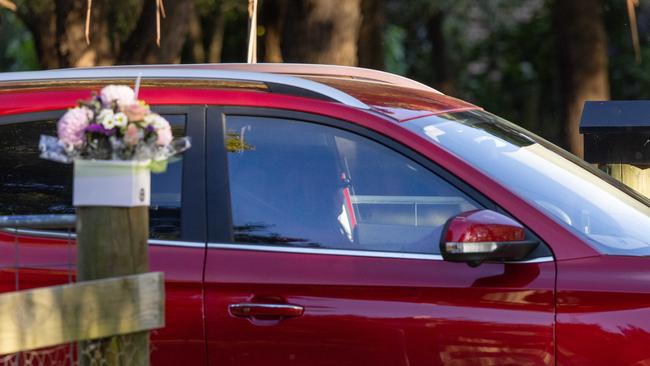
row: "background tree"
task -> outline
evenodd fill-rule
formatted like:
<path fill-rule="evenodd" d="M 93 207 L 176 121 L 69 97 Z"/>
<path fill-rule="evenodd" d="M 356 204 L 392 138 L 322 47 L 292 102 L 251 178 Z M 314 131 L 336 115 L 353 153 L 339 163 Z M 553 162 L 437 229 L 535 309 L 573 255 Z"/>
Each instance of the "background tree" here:
<path fill-rule="evenodd" d="M 600 0 L 575 0 L 569 1 L 555 0 L 553 13 L 557 47 L 561 90 L 561 99 L 563 103 L 562 115 L 564 120 L 566 145 L 571 152 L 578 156 L 583 157 L 583 138 L 579 131 L 579 124 L 584 102 L 588 100 L 608 100 L 610 95 L 609 86 L 607 43 L 602 14 L 602 5 Z"/>
<path fill-rule="evenodd" d="M 358 66 L 381 70 L 385 69 L 384 54 L 384 39 L 383 35 L 385 31 L 385 0 L 361 0 L 361 23 L 359 31 L 358 44 Z"/>
<path fill-rule="evenodd" d="M 637 11 L 641 51 L 641 64 L 635 63 L 625 0 L 408 0 L 260 0 L 259 42 L 259 59 L 268 62 L 311 62 L 357 65 L 385 70 L 404 75 L 481 106 L 579 154 L 582 147 L 576 126 L 584 99 L 607 99 L 609 89 L 614 99 L 650 99 L 650 46 L 650 1 L 641 1 Z M 168 17 L 162 21 L 162 48 L 155 47 L 154 0 L 93 0 L 91 44 L 86 46 L 83 33 L 86 2 L 81 0 L 12 0 L 17 6 L 16 12 L 0 8 L 0 71 L 125 63 L 151 63 L 244 62 L 246 58 L 247 22 L 247 0 L 165 0 Z"/>
<path fill-rule="evenodd" d="M 261 22 L 265 25 L 264 42 L 264 62 L 278 63 L 283 62 L 282 49 L 282 40 L 286 14 L 287 14 L 288 0 L 265 0 L 261 9 L 262 13 Z"/>
<path fill-rule="evenodd" d="M 171 63 L 180 61 L 180 53 L 189 29 L 189 18 L 193 11 L 194 1 L 166 1 L 167 18 L 161 23 L 161 44 L 158 48 L 155 43 L 156 36 L 155 17 L 155 0 L 94 0 L 90 25 L 90 44 L 86 45 L 85 38 L 86 1 L 73 0 L 23 0 L 15 2 L 17 6 L 16 14 L 25 25 L 32 35 L 41 67 L 46 69 L 53 68 L 135 63 Z"/>
<path fill-rule="evenodd" d="M 304 0 L 299 2 L 293 1 L 287 10 L 283 30 L 282 55 L 285 62 L 297 62 L 348 65 L 357 65 L 357 44 L 361 22 L 361 0 Z"/>

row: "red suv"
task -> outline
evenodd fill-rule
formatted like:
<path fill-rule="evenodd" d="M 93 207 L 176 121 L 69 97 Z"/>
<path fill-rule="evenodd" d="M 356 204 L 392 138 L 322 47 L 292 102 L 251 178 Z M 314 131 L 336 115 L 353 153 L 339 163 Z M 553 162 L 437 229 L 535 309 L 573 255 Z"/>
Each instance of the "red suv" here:
<path fill-rule="evenodd" d="M 78 100 L 108 84 L 131 84 L 142 75 L 141 97 L 172 123 L 175 135 L 191 136 L 193 147 L 164 173 L 152 176 L 150 250 L 152 270 L 166 272 L 166 327 L 152 334 L 154 365 L 491 365 L 495 364 L 650 365 L 650 210 L 647 200 L 576 158 L 540 138 L 473 105 L 442 94 L 419 83 L 390 74 L 357 68 L 311 65 L 222 65 L 113 67 L 0 74 L 0 215 L 75 213 L 71 203 L 71 167 L 38 158 L 38 136 L 54 133 L 56 120 Z M 54 230 L 7 230 L 0 233 L 0 292 L 68 282 L 71 258 L 69 234 Z"/>

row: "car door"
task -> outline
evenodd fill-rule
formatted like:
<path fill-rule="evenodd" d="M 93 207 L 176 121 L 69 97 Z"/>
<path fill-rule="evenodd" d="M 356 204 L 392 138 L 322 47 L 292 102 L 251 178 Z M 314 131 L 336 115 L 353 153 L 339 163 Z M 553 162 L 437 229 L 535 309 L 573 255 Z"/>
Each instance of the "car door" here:
<path fill-rule="evenodd" d="M 165 173 L 152 175 L 152 191 L 150 211 L 150 266 L 152 271 L 163 271 L 166 279 L 165 328 L 152 331 L 152 365 L 177 365 L 180 361 L 200 365 L 205 363 L 205 347 L 202 293 L 203 264 L 205 253 L 205 217 L 204 142 L 205 113 L 202 107 L 167 106 L 154 108 L 169 120 L 175 136 L 190 135 L 194 147 L 169 165 Z M 75 209 L 71 206 L 72 190 L 72 166 L 39 159 L 38 143 L 40 134 L 56 135 L 56 121 L 64 111 L 52 111 L 0 117 L 0 170 L 0 215 L 53 214 L 73 214 Z M 0 230 L 0 292 L 61 284 L 73 281 L 75 264 L 74 233 L 63 230 L 21 230 Z"/>
<path fill-rule="evenodd" d="M 209 238 L 205 277 L 208 360 L 210 365 L 345 365 L 554 364 L 554 264 L 545 246 L 527 260 L 519 263 L 486 263 L 476 267 L 442 261 L 438 247 L 445 222 L 455 214 L 485 207 L 498 210 L 479 193 L 390 139 L 336 120 L 284 111 L 226 108 L 208 112 L 208 208 Z"/>

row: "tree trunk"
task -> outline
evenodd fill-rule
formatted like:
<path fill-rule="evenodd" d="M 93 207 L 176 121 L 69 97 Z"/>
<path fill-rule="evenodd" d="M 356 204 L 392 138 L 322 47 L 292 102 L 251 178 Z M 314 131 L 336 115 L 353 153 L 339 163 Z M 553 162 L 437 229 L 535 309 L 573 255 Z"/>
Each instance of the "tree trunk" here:
<path fill-rule="evenodd" d="M 264 41 L 264 58 L 265 62 L 270 62 L 279 63 L 283 62 L 282 49 L 281 50 L 284 22 L 287 11 L 287 0 L 267 0 L 263 2 L 262 10 L 262 22 L 265 26 L 266 30 Z"/>
<path fill-rule="evenodd" d="M 16 13 L 30 31 L 34 39 L 35 46 L 40 65 L 44 69 L 52 69 L 61 67 L 58 51 L 58 44 L 56 34 L 56 7 L 54 2 L 47 1 L 41 4 L 36 4 L 29 2 L 24 2 L 19 5 Z"/>
<path fill-rule="evenodd" d="M 384 70 L 384 29 L 385 23 L 384 0 L 362 0 L 361 5 L 362 23 L 359 31 L 358 52 L 358 62 L 359 66 L 380 70 Z"/>
<path fill-rule="evenodd" d="M 114 59 L 109 38 L 108 21 L 107 13 L 111 4 L 107 1 L 93 1 L 89 33 L 90 44 L 86 44 L 85 29 L 87 2 L 74 0 L 56 0 L 56 16 L 57 20 L 56 35 L 58 42 L 58 51 L 61 67 L 85 67 L 97 65 L 109 65 L 113 63 Z"/>
<path fill-rule="evenodd" d="M 558 52 L 558 60 L 562 99 L 564 103 L 563 110 L 563 118 L 565 125 L 565 137 L 566 147 L 575 155 L 583 158 L 583 137 L 579 133 L 579 124 L 584 102 L 588 100 L 604 100 L 609 99 L 609 89 L 607 43 L 602 16 L 602 5 L 600 0 L 554 0 L 554 26 L 556 30 L 556 45 Z"/>
<path fill-rule="evenodd" d="M 357 45 L 361 20 L 360 9 L 361 0 L 306 0 L 298 2 L 294 2 L 287 8 L 287 16 L 283 32 L 282 53 L 285 62 L 298 62 L 349 65 L 353 66 L 357 65 Z"/>
<path fill-rule="evenodd" d="M 18 9 L 17 15 L 21 18 L 33 35 L 38 56 L 42 68 L 49 69 L 67 67 L 78 67 L 98 65 L 111 65 L 114 61 L 114 48 L 111 40 L 108 14 L 112 8 L 119 5 L 107 0 L 94 0 L 90 25 L 90 45 L 86 45 L 85 36 L 86 2 L 74 0 L 57 0 L 46 2 L 24 2 Z"/>
<path fill-rule="evenodd" d="M 217 8 L 217 12 L 214 17 L 214 21 L 210 23 L 213 25 L 210 27 L 209 31 L 211 35 L 209 39 L 208 47 L 206 52 L 207 56 L 207 62 L 213 63 L 217 63 L 221 62 L 221 57 L 223 46 L 224 30 L 225 26 L 224 11 L 224 3 L 222 0 Z"/>
<path fill-rule="evenodd" d="M 166 1 L 167 18 L 161 20 L 161 48 L 156 47 L 156 11 L 155 0 L 146 0 L 143 5 L 126 0 L 93 0 L 92 5 L 92 15 L 90 25 L 90 45 L 85 44 L 85 27 L 87 2 L 78 0 L 35 1 L 20 2 L 16 13 L 26 25 L 33 35 L 40 64 L 45 69 L 115 64 L 120 63 L 171 63 L 180 61 L 180 53 L 188 32 L 194 5 L 193 0 Z M 121 25 L 115 25 L 118 17 Z"/>
<path fill-rule="evenodd" d="M 428 22 L 428 30 L 427 35 L 432 47 L 431 46 L 433 64 L 434 80 L 434 87 L 446 94 L 455 94 L 454 89 L 454 84 L 449 67 L 447 48 L 447 44 L 443 30 L 443 26 L 446 16 L 442 10 L 438 9 L 430 15 Z"/>
<path fill-rule="evenodd" d="M 156 11 L 155 0 L 145 0 L 144 7 L 136 27 L 122 48 L 122 51 L 118 59 L 118 63 L 125 64 L 145 64 L 168 63 L 179 63 L 181 51 L 185 42 L 194 8 L 194 2 L 190 0 L 182 1 L 165 1 L 166 18 L 161 19 L 161 33 L 160 48 L 156 44 Z"/>
<path fill-rule="evenodd" d="M 194 11 L 190 18 L 190 23 L 187 41 L 189 50 L 189 55 L 191 58 L 190 62 L 195 63 L 201 63 L 206 62 L 206 54 L 203 39 L 203 34 L 199 15 Z"/>

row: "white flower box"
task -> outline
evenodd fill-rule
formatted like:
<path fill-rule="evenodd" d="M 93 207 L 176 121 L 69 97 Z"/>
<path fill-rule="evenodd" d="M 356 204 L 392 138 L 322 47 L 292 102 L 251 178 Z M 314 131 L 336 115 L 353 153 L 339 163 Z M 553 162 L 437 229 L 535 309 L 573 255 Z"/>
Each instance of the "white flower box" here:
<path fill-rule="evenodd" d="M 73 200 L 74 206 L 99 206 L 122 207 L 150 206 L 150 161 L 85 160 L 77 159 L 74 163 L 74 177 Z"/>

